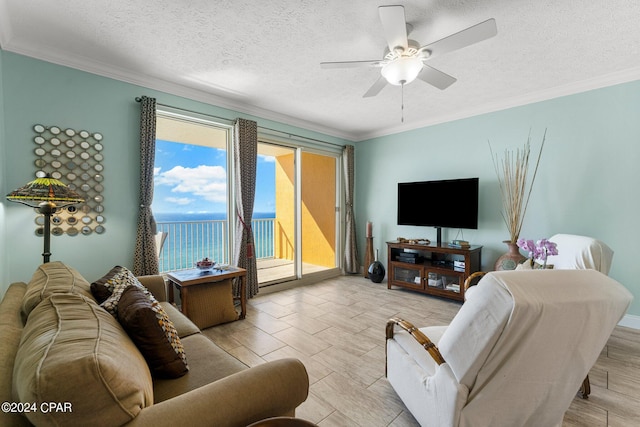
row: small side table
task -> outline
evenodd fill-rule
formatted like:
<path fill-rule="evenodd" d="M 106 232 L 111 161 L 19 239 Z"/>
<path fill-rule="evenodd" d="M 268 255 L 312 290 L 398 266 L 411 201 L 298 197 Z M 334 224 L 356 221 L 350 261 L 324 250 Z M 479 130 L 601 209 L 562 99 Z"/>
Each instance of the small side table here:
<path fill-rule="evenodd" d="M 246 315 L 246 270 L 238 267 L 225 267 L 224 270 L 213 269 L 209 271 L 203 271 L 196 269 L 183 270 L 167 273 L 167 277 L 169 281 L 168 294 L 169 303 L 174 303 L 174 286 L 179 289 L 181 301 L 181 311 L 201 329 L 235 319 L 230 319 L 223 313 L 219 313 L 219 306 L 213 307 L 217 303 L 212 299 L 229 297 L 231 302 L 239 299 L 241 310 L 239 318 L 244 319 Z M 240 279 L 240 298 L 232 296 L 232 281 L 235 277 Z M 238 315 L 234 307 L 233 312 Z M 224 308 L 224 301 L 221 302 Z"/>

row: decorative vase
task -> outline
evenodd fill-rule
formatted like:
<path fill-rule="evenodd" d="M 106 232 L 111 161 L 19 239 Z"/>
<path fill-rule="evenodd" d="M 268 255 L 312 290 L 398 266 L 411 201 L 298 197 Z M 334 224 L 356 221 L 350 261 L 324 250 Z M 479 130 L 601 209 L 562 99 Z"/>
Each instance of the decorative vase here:
<path fill-rule="evenodd" d="M 376 253 L 375 260 L 368 268 L 368 276 L 373 282 L 378 283 L 382 282 L 386 272 L 383 264 L 378 261 L 378 251 L 376 248 Z"/>
<path fill-rule="evenodd" d="M 368 268 L 374 260 L 373 237 L 369 236 L 367 237 L 366 238 L 366 246 L 364 264 L 364 270 L 363 274 L 365 278 L 368 278 Z"/>
<path fill-rule="evenodd" d="M 494 266 L 494 270 L 498 271 L 507 270 L 515 270 L 518 265 L 527 259 L 527 258 L 520 253 L 519 248 L 516 243 L 509 241 L 503 241 L 508 247 L 508 252 L 499 257 Z"/>

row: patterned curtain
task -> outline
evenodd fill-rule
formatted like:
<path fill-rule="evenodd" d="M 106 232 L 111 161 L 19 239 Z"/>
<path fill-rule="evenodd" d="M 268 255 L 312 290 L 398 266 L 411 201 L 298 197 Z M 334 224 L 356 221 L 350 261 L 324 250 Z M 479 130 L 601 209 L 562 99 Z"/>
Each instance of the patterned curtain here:
<path fill-rule="evenodd" d="M 345 222 L 346 228 L 345 251 L 345 271 L 348 273 L 359 273 L 359 266 L 357 245 L 355 221 L 353 203 L 354 205 L 354 146 L 348 145 L 343 148 L 343 159 L 345 182 L 345 197 L 346 207 Z"/>
<path fill-rule="evenodd" d="M 251 298 L 258 293 L 258 285 L 256 261 L 254 254 L 253 232 L 251 226 L 255 194 L 257 159 L 257 122 L 239 118 L 234 124 L 234 148 L 233 152 L 235 176 L 234 175 L 236 211 L 234 257 L 234 265 L 247 269 L 247 297 Z M 241 291 L 235 287 L 234 291 L 237 297 Z"/>
<path fill-rule="evenodd" d="M 139 210 L 133 271 L 136 276 L 159 274 L 159 264 L 155 241 L 156 225 L 151 208 L 154 187 L 153 174 L 155 154 L 156 114 L 156 99 L 143 96 L 140 100 L 141 106 L 140 131 L 140 162 L 141 167 L 140 182 L 140 210 Z"/>

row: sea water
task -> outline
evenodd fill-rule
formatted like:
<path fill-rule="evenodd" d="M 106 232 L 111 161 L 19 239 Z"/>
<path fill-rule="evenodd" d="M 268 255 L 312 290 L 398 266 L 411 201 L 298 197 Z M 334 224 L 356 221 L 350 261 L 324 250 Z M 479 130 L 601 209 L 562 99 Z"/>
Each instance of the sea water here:
<path fill-rule="evenodd" d="M 206 257 L 220 264 L 226 264 L 231 262 L 231 256 L 228 252 L 227 237 L 228 221 L 225 213 L 166 213 L 154 213 L 158 231 L 166 232 L 167 234 L 159 259 L 161 272 L 189 268 L 193 268 L 196 262 Z M 275 218 L 275 213 L 258 212 L 253 214 L 253 220 L 251 226 L 253 232 L 255 256 L 257 259 L 273 257 L 274 249 L 274 221 L 268 221 Z"/>

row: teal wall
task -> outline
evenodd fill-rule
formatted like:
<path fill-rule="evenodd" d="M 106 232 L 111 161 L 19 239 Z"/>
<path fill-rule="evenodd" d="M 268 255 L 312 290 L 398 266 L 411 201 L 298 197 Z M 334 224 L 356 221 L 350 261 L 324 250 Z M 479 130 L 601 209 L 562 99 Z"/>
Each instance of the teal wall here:
<path fill-rule="evenodd" d="M 89 280 L 97 279 L 116 264 L 132 268 L 138 207 L 139 181 L 139 105 L 134 98 L 143 95 L 155 97 L 159 103 L 232 120 L 241 117 L 257 120 L 259 126 L 342 145 L 345 141 L 325 135 L 240 113 L 41 61 L 0 50 L 1 87 L 4 111 L 0 116 L 5 125 L 0 133 L 0 187 L 4 195 L 34 178 L 33 125 L 37 123 L 102 133 L 104 137 L 104 158 L 105 235 L 52 236 L 51 261 L 62 261 L 76 268 Z M 35 235 L 35 214 L 24 206 L 6 201 L 3 196 L 0 205 L 0 223 L 6 226 L 6 232 L 0 224 L 0 266 L 2 282 L 0 294 L 3 294 L 9 282 L 28 280 L 42 260 L 43 240 Z"/>
<path fill-rule="evenodd" d="M 502 241 L 510 237 L 500 215 L 501 203 L 496 176 L 489 151 L 488 140 L 497 154 L 524 145 L 531 128 L 533 154 L 537 154 L 545 128 L 547 137 L 537 177 L 520 237 L 538 239 L 560 233 L 587 235 L 603 240 L 614 249 L 615 253 L 610 275 L 625 285 L 636 297 L 629 314 L 640 315 L 640 265 L 636 259 L 640 237 L 640 199 L 637 195 L 640 187 L 640 175 L 637 171 L 640 163 L 640 81 L 636 81 L 438 125 L 356 143 L 356 212 L 359 236 L 363 236 L 366 221 L 373 221 L 375 246 L 380 249 L 382 261 L 386 262 L 386 242 L 401 237 L 420 237 L 435 240 L 435 228 L 396 226 L 396 199 L 398 182 L 471 177 L 480 177 L 480 206 L 478 230 L 463 230 L 465 239 L 484 246 L 482 256 L 483 268 L 487 270 L 506 249 Z M 465 209 L 465 201 L 461 200 L 457 206 L 440 206 L 437 200 L 416 201 L 416 209 Z M 443 230 L 443 240 L 455 239 L 458 230 Z"/>
<path fill-rule="evenodd" d="M 640 81 L 624 84 L 356 143 L 356 211 L 359 241 L 363 241 L 365 221 L 374 221 L 374 243 L 380 250 L 381 261 L 387 262 L 384 242 L 401 236 L 435 238 L 434 228 L 396 226 L 396 182 L 478 176 L 481 181 L 479 230 L 464 230 L 464 238 L 483 246 L 483 264 L 487 269 L 505 249 L 502 243 L 508 236 L 500 215 L 500 197 L 487 143 L 491 142 L 495 152 L 522 146 L 531 128 L 533 151 L 538 149 L 544 129 L 548 129 L 547 142 L 521 236 L 535 239 L 561 232 L 594 236 L 608 243 L 616 251 L 611 275 L 629 288 L 636 297 L 629 313 L 640 316 L 640 284 L 635 254 L 640 235 L 637 217 L 640 203 L 635 194 L 640 186 L 640 175 L 635 171 L 640 160 Z M 247 117 L 258 121 L 259 125 L 343 145 L 342 140 L 183 98 L 44 62 L 0 50 L 0 189 L 3 195 L 33 178 L 33 125 L 37 123 L 101 132 L 105 138 L 105 235 L 52 237 L 52 260 L 61 260 L 77 268 L 91 281 L 116 264 L 132 266 L 138 201 L 138 128 L 139 106 L 133 99 L 141 94 L 156 97 L 160 103 L 226 118 Z M 34 235 L 34 216 L 23 206 L 8 202 L 2 197 L 0 207 L 0 295 L 10 281 L 27 280 L 41 261 L 42 239 Z M 436 201 L 425 200 L 415 203 L 441 209 L 464 209 L 464 200 L 454 207 L 439 206 Z M 445 230 L 443 239 L 455 239 L 457 230 Z"/>
<path fill-rule="evenodd" d="M 3 73 L 3 57 L 0 50 L 0 195 L 4 195 L 8 193 L 6 182 L 7 180 L 6 172 L 5 127 L 4 114 Z M 8 266 L 7 249 L 8 247 L 7 240 L 5 212 L 4 204 L 0 204 L 0 296 L 4 291 L 4 284 L 8 283 L 9 279 Z"/>

